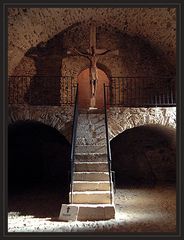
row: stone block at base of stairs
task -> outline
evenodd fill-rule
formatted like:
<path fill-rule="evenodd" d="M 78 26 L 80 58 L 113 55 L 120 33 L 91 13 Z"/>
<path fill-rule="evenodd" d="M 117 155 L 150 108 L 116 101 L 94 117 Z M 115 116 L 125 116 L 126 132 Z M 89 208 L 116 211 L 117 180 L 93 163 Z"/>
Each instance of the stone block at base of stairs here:
<path fill-rule="evenodd" d="M 88 221 L 105 220 L 114 219 L 115 217 L 115 210 L 114 205 L 110 205 L 110 204 L 108 205 L 96 205 L 98 206 L 88 205 L 80 206 L 79 209 L 77 219 L 79 221 L 84 221 L 88 220 Z"/>
<path fill-rule="evenodd" d="M 67 210 L 69 206 L 69 209 L 77 209 L 77 211 L 75 211 L 76 215 L 74 218 L 73 215 L 71 220 L 69 215 L 67 219 L 66 218 L 65 216 L 64 219 L 60 212 L 59 220 L 70 221 L 71 221 L 74 219 L 78 220 L 79 221 L 91 221 L 106 220 L 115 219 L 115 208 L 113 204 L 68 204 L 66 207 Z"/>

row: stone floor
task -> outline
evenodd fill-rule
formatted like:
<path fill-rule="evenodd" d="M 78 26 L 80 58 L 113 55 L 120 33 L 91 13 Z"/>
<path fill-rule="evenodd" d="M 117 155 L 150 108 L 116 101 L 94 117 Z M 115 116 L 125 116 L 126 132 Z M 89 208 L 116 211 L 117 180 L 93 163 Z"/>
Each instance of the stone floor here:
<path fill-rule="evenodd" d="M 124 233 L 137 232 L 142 233 L 170 232 L 172 233 L 176 231 L 176 191 L 174 186 L 158 186 L 153 188 L 133 188 L 135 187 L 117 189 L 115 196 L 116 214 L 116 219 L 104 221 L 70 222 L 59 222 L 57 219 L 60 209 L 61 203 L 61 195 L 53 191 L 44 189 L 42 191 L 39 189 L 32 191 L 9 198 L 8 229 L 9 232 L 120 232 Z"/>

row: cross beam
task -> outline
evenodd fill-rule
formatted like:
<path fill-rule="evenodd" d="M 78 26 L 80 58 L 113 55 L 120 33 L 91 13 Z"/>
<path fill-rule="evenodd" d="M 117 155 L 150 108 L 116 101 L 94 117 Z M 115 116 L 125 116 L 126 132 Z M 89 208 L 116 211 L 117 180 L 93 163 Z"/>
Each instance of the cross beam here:
<path fill-rule="evenodd" d="M 118 55 L 120 51 L 116 50 L 96 49 L 96 26 L 95 22 L 92 22 L 90 26 L 90 45 L 88 50 L 87 48 L 87 52 L 83 52 L 78 50 L 79 49 L 74 48 L 68 49 L 70 50 L 66 52 L 69 54 L 72 54 L 72 52 L 78 55 L 82 56 L 86 58 L 90 61 L 90 76 L 91 96 L 91 102 L 90 104 L 93 109 L 95 107 L 96 99 L 96 92 L 98 80 L 98 75 L 97 62 L 100 56 L 104 55 L 108 53 L 115 54 L 113 55 Z"/>

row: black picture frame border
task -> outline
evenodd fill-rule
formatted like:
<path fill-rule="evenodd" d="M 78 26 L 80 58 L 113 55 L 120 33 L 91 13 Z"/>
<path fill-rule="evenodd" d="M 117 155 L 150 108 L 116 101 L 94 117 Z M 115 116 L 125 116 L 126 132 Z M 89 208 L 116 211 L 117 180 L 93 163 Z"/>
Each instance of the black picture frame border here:
<path fill-rule="evenodd" d="M 183 55 L 183 50 L 184 48 L 182 43 L 184 35 L 183 30 L 184 26 L 183 22 L 184 10 L 183 1 L 172 1 L 166 0 L 158 1 L 150 1 L 146 0 L 139 2 L 135 0 L 125 1 L 121 0 L 117 0 L 113 2 L 106 0 L 105 4 L 102 0 L 99 1 L 95 0 L 86 2 L 85 0 L 64 0 L 56 0 L 53 2 L 40 0 L 39 2 L 35 0 L 30 1 L 20 0 L 18 2 L 11 0 L 4 0 L 0 2 L 0 13 L 1 19 L 0 23 L 2 35 L 1 36 L 0 49 L 1 47 L 0 70 L 1 75 L 0 88 L 1 93 L 0 98 L 2 104 L 0 108 L 0 120 L 0 133 L 2 133 L 0 139 L 0 151 L 1 155 L 0 168 L 0 193 L 2 193 L 2 199 L 0 196 L 0 236 L 2 239 L 25 238 L 25 239 L 30 238 L 42 239 L 47 238 L 53 239 L 54 238 L 69 238 L 69 239 L 89 237 L 115 239 L 113 238 L 133 239 L 163 239 L 163 238 L 172 240 L 179 239 L 184 240 L 183 217 L 184 209 L 182 205 L 183 195 L 184 189 L 182 172 L 184 172 L 183 165 L 182 137 L 183 135 L 183 125 L 182 127 L 184 109 L 182 108 L 183 102 L 182 90 L 183 84 L 182 80 L 184 76 L 182 67 Z M 159 233 L 144 233 L 130 233 L 126 234 L 122 233 L 115 234 L 107 233 L 62 233 L 8 233 L 7 230 L 7 118 L 8 114 L 7 93 L 8 60 L 7 27 L 7 7 L 42 7 L 48 7 L 103 7 L 101 8 L 108 7 L 176 7 L 177 11 L 177 72 L 176 76 L 177 80 L 177 157 L 178 161 L 177 168 L 177 229 L 176 233 L 163 233 L 159 235 Z"/>

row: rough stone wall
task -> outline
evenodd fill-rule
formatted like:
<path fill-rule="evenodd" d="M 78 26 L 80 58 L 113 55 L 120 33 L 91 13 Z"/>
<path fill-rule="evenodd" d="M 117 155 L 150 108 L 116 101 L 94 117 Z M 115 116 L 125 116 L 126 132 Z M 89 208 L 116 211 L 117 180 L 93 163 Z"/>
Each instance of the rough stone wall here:
<path fill-rule="evenodd" d="M 114 50 L 118 49 L 119 53 L 109 53 L 100 57 L 98 61 L 98 66 L 102 68 L 104 66 L 111 71 L 111 76 L 149 76 L 170 75 L 175 74 L 175 66 L 172 66 L 164 56 L 164 52 L 155 48 L 155 47 L 151 45 L 149 39 L 146 40 L 137 36 L 132 36 L 122 33 L 111 27 L 107 28 L 97 27 L 97 48 L 102 49 L 110 49 Z M 70 75 L 79 74 L 82 69 L 89 66 L 89 62 L 86 58 L 78 56 L 67 56 L 66 53 L 67 49 L 75 47 L 84 51 L 89 48 L 89 27 L 84 26 L 81 24 L 75 28 L 75 26 L 56 35 L 56 36 L 45 43 L 39 43 L 38 45 L 34 46 L 27 51 L 26 55 L 16 67 L 13 75 L 26 75 L 26 73 L 30 73 L 40 75 Z M 85 39 L 82 35 L 85 34 L 87 35 Z M 77 34 L 75 33 L 83 33 L 84 34 Z"/>
<path fill-rule="evenodd" d="M 20 62 L 15 69 L 13 73 L 13 76 L 17 76 L 21 75 L 26 76 L 32 76 L 36 74 L 37 72 L 36 67 L 36 63 L 33 58 L 32 58 L 25 56 L 21 59 L 21 61 Z"/>
<path fill-rule="evenodd" d="M 111 71 L 111 76 L 150 76 L 154 75 L 159 76 L 166 75 L 170 75 L 175 73 L 175 69 L 164 56 L 164 53 L 160 50 L 151 45 L 149 39 L 145 39 L 138 36 L 132 36 L 121 32 L 117 30 L 117 28 L 97 26 L 97 49 L 107 49 L 116 50 L 118 49 L 119 53 L 113 52 L 99 57 L 98 64 L 104 66 Z M 89 26 L 83 25 L 82 24 L 76 27 L 75 26 L 64 33 L 63 42 L 64 48 L 68 48 L 75 47 L 84 51 L 89 48 Z M 79 67 L 78 72 L 87 65 L 89 66 L 89 62 L 86 58 L 78 57 L 77 59 Z M 79 61 L 83 59 L 85 62 L 85 64 Z M 72 69 L 73 65 L 72 64 L 68 66 Z M 81 33 L 85 33 L 85 38 L 83 34 Z"/>
<path fill-rule="evenodd" d="M 108 124 L 110 136 L 110 140 L 111 139 L 113 138 L 127 129 L 128 129 L 149 124 L 153 124 L 176 128 L 176 107 L 166 107 L 144 108 L 114 108 L 116 107 L 109 109 L 108 116 Z"/>
<path fill-rule="evenodd" d="M 45 124 L 49 126 L 51 126 L 55 128 L 64 135 L 70 143 L 71 137 L 73 111 L 73 107 L 61 106 L 63 107 L 53 106 L 42 106 L 44 107 L 36 106 L 32 106 L 30 107 L 26 105 L 9 105 L 9 108 L 8 123 L 12 123 L 15 122 L 19 120 L 33 120 L 44 123 Z"/>
<path fill-rule="evenodd" d="M 127 129 L 128 129 L 149 124 L 155 124 L 169 127 L 176 128 L 176 107 L 171 107 L 167 108 L 165 107 L 161 108 L 157 107 L 158 108 L 112 108 L 108 110 L 108 123 L 110 138 L 110 140 Z M 65 106 L 58 107 L 54 106 L 51 107 L 47 106 L 43 107 L 39 106 L 13 105 L 9 105 L 9 113 L 8 122 L 10 123 L 14 122 L 18 120 L 34 120 L 42 122 L 57 129 L 70 141 L 71 135 L 73 115 L 73 107 Z"/>
<path fill-rule="evenodd" d="M 163 52 L 166 59 L 175 67 L 176 49 L 176 8 L 97 8 L 22 8 L 8 8 L 8 53 L 9 67 L 8 65 L 9 75 L 12 75 L 15 68 L 18 65 L 25 54 L 30 48 L 35 46 L 41 42 L 46 42 L 57 34 L 78 23 L 88 23 L 94 19 L 103 27 L 108 28 L 110 27 L 115 28 L 121 32 L 131 36 L 137 36 L 150 42 L 152 46 Z"/>
<path fill-rule="evenodd" d="M 175 182 L 176 178 L 176 108 L 161 108 L 110 108 L 108 111 L 108 118 L 109 136 L 111 141 L 112 163 L 112 167 L 116 174 L 116 183 L 119 184 L 131 183 L 135 184 L 149 184 L 154 185 L 160 182 Z M 9 105 L 9 113 L 8 120 L 9 124 L 14 123 L 19 120 L 35 120 L 37 125 L 41 122 L 58 130 L 70 143 L 72 129 L 73 107 L 61 106 L 38 106 L 16 105 Z M 64 154 L 61 155 L 62 146 L 52 142 L 48 143 L 46 138 L 46 145 L 44 142 L 44 134 L 39 131 L 37 136 L 34 130 L 35 138 L 35 142 L 38 141 L 37 147 L 33 141 L 32 143 L 38 150 L 34 152 L 32 156 L 41 152 L 43 153 L 43 160 L 49 159 L 48 166 L 49 176 L 60 176 L 62 168 L 62 174 L 67 174 L 66 168 L 60 165 L 63 163 L 59 157 L 63 158 Z M 85 144 L 86 148 L 85 151 L 89 151 L 86 144 L 94 144 L 93 150 L 97 151 L 100 145 L 100 152 L 103 148 L 103 142 L 101 139 L 101 129 L 99 132 L 99 126 L 104 127 L 99 120 L 104 118 L 102 114 L 93 114 L 93 122 L 98 122 L 96 140 L 92 138 L 86 139 Z M 22 149 L 12 148 L 18 154 L 19 166 L 17 172 L 25 172 L 21 165 L 25 166 L 25 159 L 19 155 Z M 26 134 L 20 124 L 15 136 L 16 142 L 19 137 L 18 131 L 23 131 L 24 135 Z M 28 166 L 33 166 L 34 162 L 38 168 L 38 162 L 30 160 Z M 38 148 L 40 142 L 39 137 L 43 139 L 44 147 Z M 80 136 L 78 143 L 82 144 L 85 138 Z M 29 142 L 25 142 L 25 146 L 30 150 Z M 80 120 L 85 121 L 84 114 L 83 114 Z M 15 164 L 13 154 L 12 159 L 11 163 Z M 31 122 L 24 121 L 25 126 Z M 82 134 L 86 137 L 85 132 L 83 128 Z M 15 166 L 11 169 L 14 173 Z M 24 141 L 21 133 L 20 138 Z M 24 148 L 25 157 L 27 153 Z M 20 157 L 22 162 L 24 164 L 20 164 Z M 69 147 L 66 153 L 69 154 Z M 31 131 L 27 125 L 27 130 Z M 21 147 L 19 142 L 18 147 Z M 90 145 L 90 152 L 92 150 Z M 16 144 L 14 141 L 12 144 Z"/>
<path fill-rule="evenodd" d="M 153 186 L 156 184 L 165 182 L 170 183 L 176 183 L 176 130 L 171 127 L 152 124 L 141 126 L 125 130 L 124 132 L 120 134 L 111 141 L 112 163 L 112 167 L 116 174 L 116 184 L 135 184 L 139 186 L 142 184 L 147 184 Z"/>
<path fill-rule="evenodd" d="M 97 66 L 106 73 L 109 78 L 114 77 L 130 77 L 151 76 L 151 79 L 146 79 L 145 84 L 147 85 L 151 84 L 153 89 L 156 86 L 162 86 L 163 89 L 168 84 L 170 84 L 167 79 L 157 77 L 166 76 L 164 75 L 175 76 L 175 66 L 171 65 L 165 57 L 163 52 L 159 50 L 150 44 L 150 41 L 137 36 L 132 36 L 121 32 L 115 28 L 97 25 L 97 48 L 106 49 L 118 50 L 118 54 L 112 52 L 100 57 L 97 63 Z M 74 47 L 84 51 L 89 48 L 89 25 L 81 23 L 70 27 L 63 32 L 61 32 L 45 43 L 41 42 L 37 45 L 30 48 L 15 69 L 13 73 L 14 76 L 24 76 L 26 75 L 35 76 L 31 81 L 31 87 L 29 84 L 27 91 L 36 89 L 39 93 L 43 91 L 45 84 L 38 76 L 71 76 L 74 78 L 74 82 L 77 82 L 77 77 L 81 71 L 90 65 L 89 60 L 80 56 L 66 54 L 67 49 Z M 53 79 L 47 79 L 49 88 L 45 90 L 51 94 L 47 103 L 53 105 L 60 102 L 60 97 L 66 93 L 61 88 L 62 82 L 59 83 L 60 79 Z M 34 105 L 40 105 L 39 96 L 31 94 Z M 137 86 L 141 83 L 138 78 L 136 81 Z M 53 81 L 58 83 L 56 85 L 52 84 Z M 71 95 L 71 87 L 69 90 L 69 95 Z M 21 88 L 21 84 L 19 84 L 19 88 Z M 176 80 L 171 78 L 171 81 Z M 13 91 L 17 91 L 14 88 Z M 52 95 L 54 99 L 52 100 Z"/>

